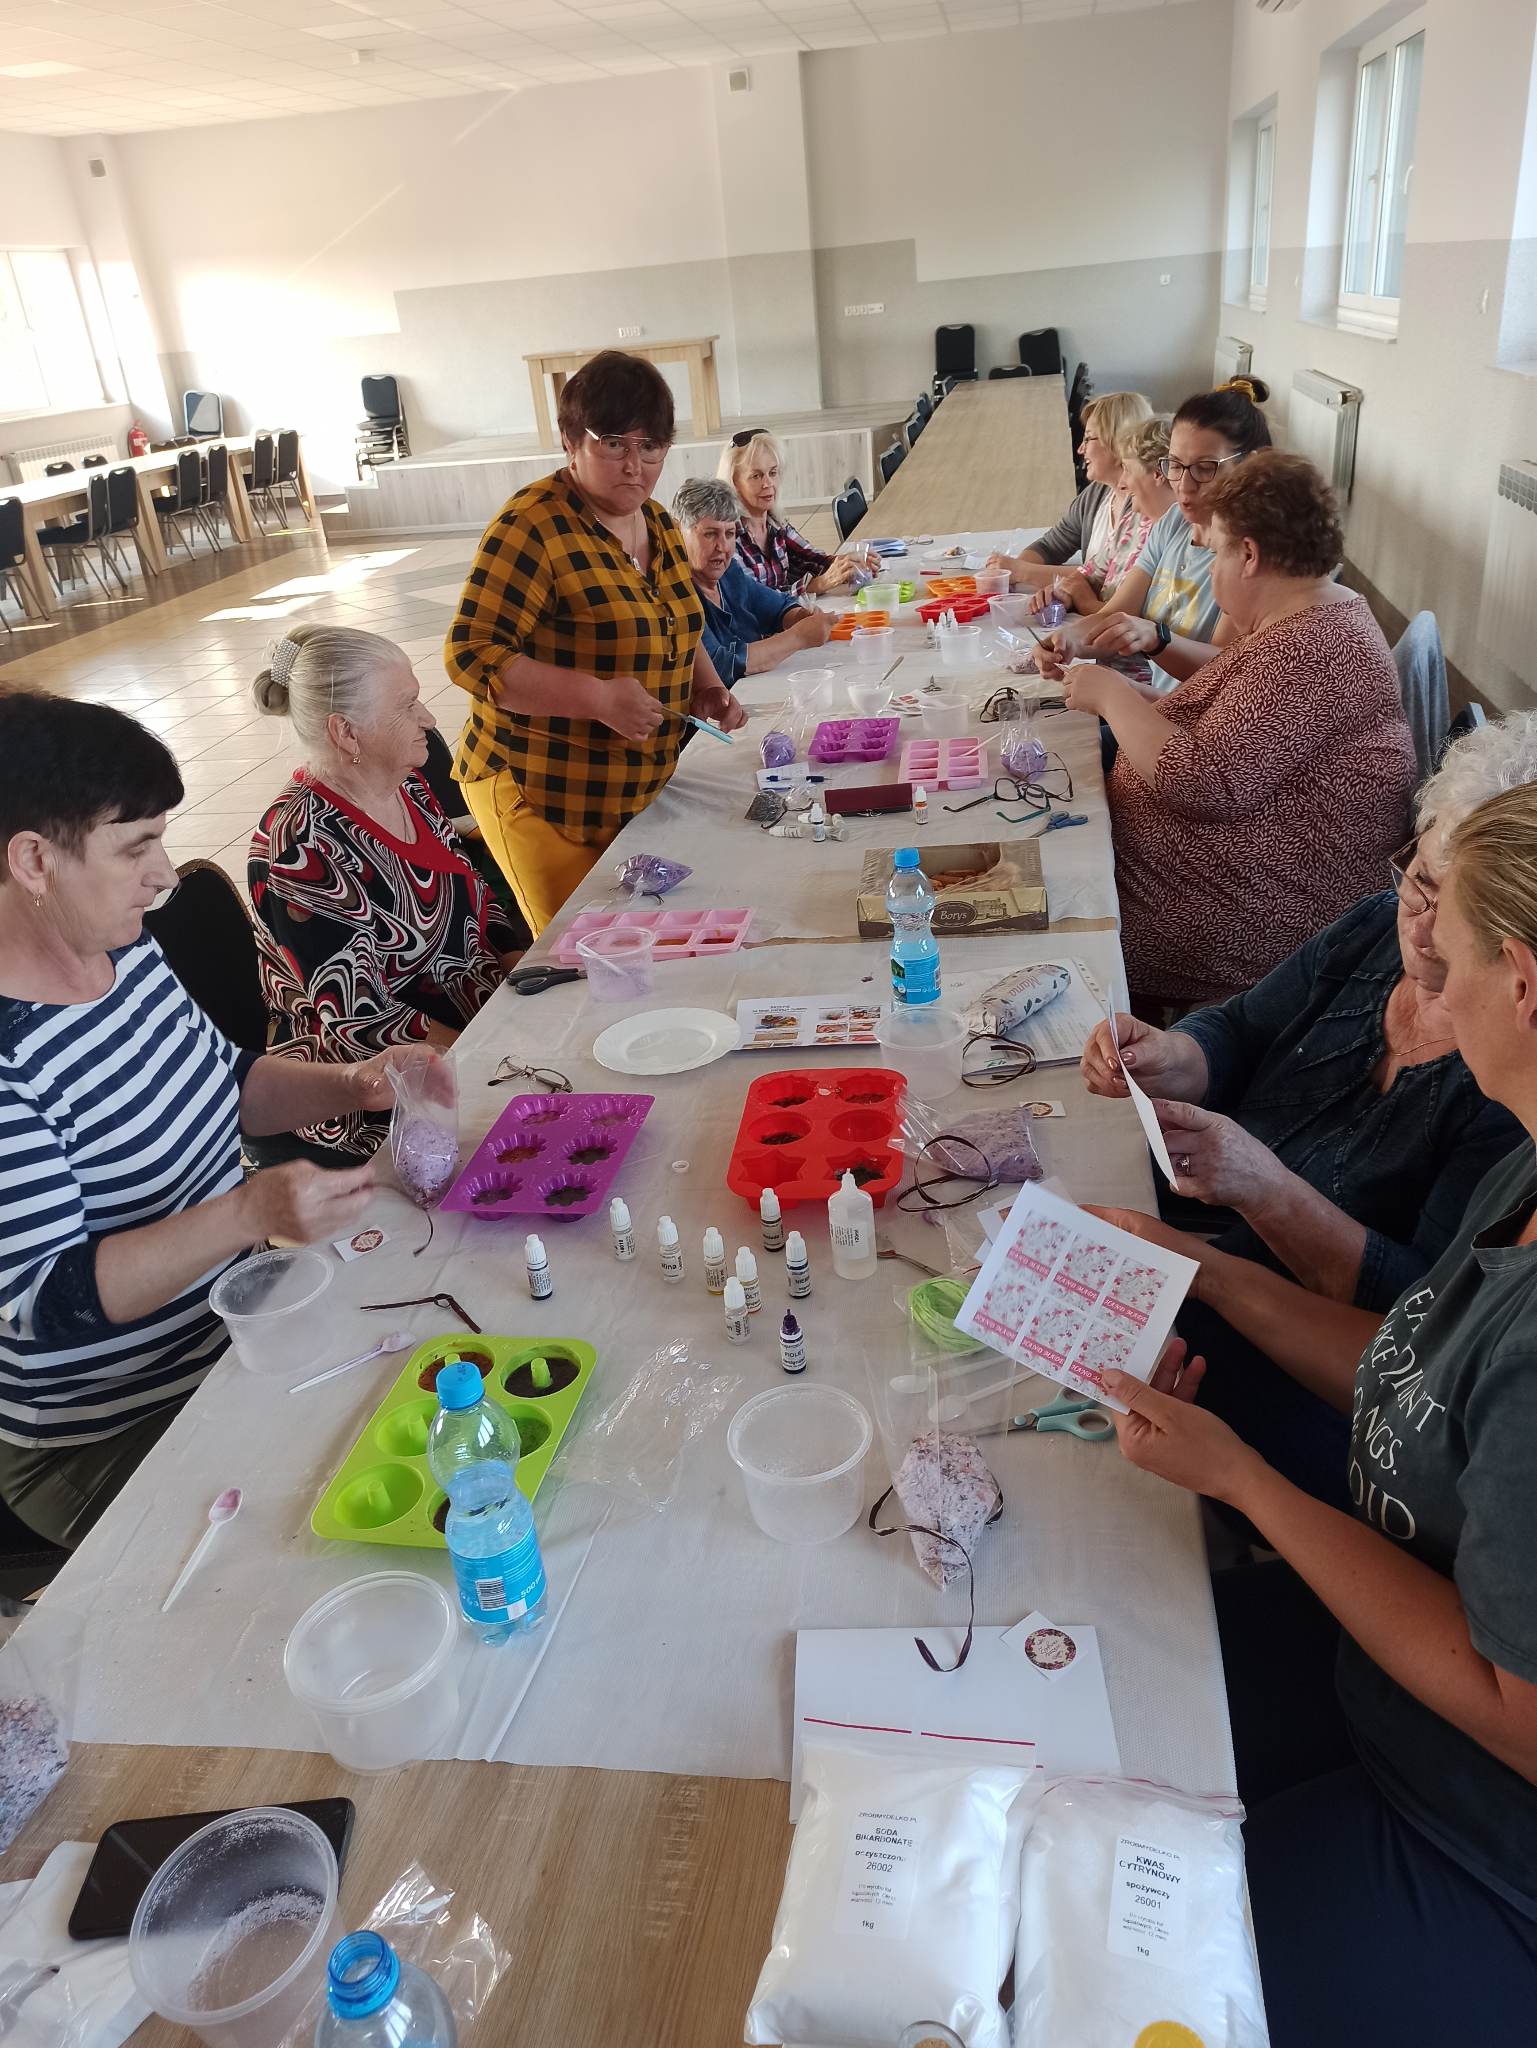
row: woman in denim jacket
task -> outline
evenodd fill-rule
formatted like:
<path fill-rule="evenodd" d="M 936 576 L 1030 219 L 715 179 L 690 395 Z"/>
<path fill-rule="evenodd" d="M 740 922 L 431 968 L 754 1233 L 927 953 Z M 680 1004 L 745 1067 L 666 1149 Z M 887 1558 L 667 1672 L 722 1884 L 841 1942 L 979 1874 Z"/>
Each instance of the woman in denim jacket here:
<path fill-rule="evenodd" d="M 1453 1043 L 1438 997 L 1445 971 L 1432 946 L 1434 911 L 1451 832 L 1472 809 L 1498 791 L 1537 780 L 1537 713 L 1520 713 L 1477 730 L 1452 747 L 1417 799 L 1417 838 L 1389 863 L 1394 889 L 1361 901 L 1245 993 L 1192 1013 L 1167 1032 L 1118 1015 L 1119 1057 L 1101 1025 L 1086 1046 L 1082 1071 L 1091 1093 L 1125 1094 L 1118 1056 L 1157 1104 L 1181 1194 L 1232 1214 L 1210 1218 L 1218 1248 L 1268 1264 L 1331 1299 L 1383 1310 L 1435 1262 L 1455 1234 L 1475 1185 L 1520 1138 L 1510 1114 L 1483 1097 Z M 1179 1330 L 1209 1361 L 1201 1397 L 1299 1484 L 1329 1500 L 1342 1493 L 1347 1424 L 1198 1302 L 1181 1312 Z"/>

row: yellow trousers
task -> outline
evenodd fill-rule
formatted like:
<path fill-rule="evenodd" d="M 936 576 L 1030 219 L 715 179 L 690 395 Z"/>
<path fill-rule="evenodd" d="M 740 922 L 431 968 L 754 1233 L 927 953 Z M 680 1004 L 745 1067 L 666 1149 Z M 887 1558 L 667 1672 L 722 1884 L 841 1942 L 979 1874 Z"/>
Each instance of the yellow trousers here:
<path fill-rule="evenodd" d="M 487 778 L 461 784 L 465 801 L 494 859 L 508 880 L 532 934 L 536 939 L 599 859 L 609 842 L 585 843 L 570 838 L 525 801 L 511 772 L 503 771 Z"/>

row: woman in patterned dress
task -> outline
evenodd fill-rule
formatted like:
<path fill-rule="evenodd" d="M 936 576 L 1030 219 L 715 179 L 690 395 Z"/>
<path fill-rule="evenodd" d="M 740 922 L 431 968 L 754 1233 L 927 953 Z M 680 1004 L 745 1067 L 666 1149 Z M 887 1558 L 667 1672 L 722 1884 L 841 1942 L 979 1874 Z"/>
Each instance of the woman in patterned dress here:
<path fill-rule="evenodd" d="M 404 652 L 382 636 L 348 628 L 299 627 L 279 642 L 253 687 L 257 705 L 270 715 L 289 715 L 306 750 L 306 761 L 264 815 L 252 841 L 249 874 L 264 989 L 275 1021 L 272 1050 L 346 1064 L 399 1044 L 450 1045 L 493 993 L 515 956 L 516 936 L 420 774 L 433 721 Z M 300 1137 L 341 1157 L 371 1154 L 388 1126 L 383 1115 L 354 1114 L 306 1129 Z"/>
<path fill-rule="evenodd" d="M 1067 667 L 1062 684 L 1069 707 L 1097 714 L 1110 726 L 1120 749 L 1107 783 L 1127 974 L 1136 1014 L 1214 1002 L 1248 988 L 1379 883 L 1387 857 L 1404 842 L 1417 767 L 1391 654 L 1365 599 L 1333 580 L 1344 547 L 1333 493 L 1306 459 L 1272 450 L 1255 453 L 1208 488 L 1214 596 L 1235 630 L 1231 643 L 1164 698 L 1150 699 L 1113 671 L 1091 664 Z"/>

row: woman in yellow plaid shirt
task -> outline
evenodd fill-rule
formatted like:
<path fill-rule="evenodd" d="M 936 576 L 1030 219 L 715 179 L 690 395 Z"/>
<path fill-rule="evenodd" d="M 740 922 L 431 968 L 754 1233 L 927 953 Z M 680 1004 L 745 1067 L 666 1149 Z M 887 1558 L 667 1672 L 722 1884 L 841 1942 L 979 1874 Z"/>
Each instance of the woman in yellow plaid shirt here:
<path fill-rule="evenodd" d="M 454 768 L 471 812 L 537 936 L 626 822 L 651 802 L 674 773 L 691 712 L 734 730 L 746 716 L 717 675 L 702 643 L 703 616 L 680 532 L 652 491 L 674 436 L 674 411 L 669 387 L 654 364 L 607 350 L 587 362 L 562 388 L 558 417 L 568 465 L 514 494 L 483 536 L 444 649 L 447 671 L 473 699 Z"/>

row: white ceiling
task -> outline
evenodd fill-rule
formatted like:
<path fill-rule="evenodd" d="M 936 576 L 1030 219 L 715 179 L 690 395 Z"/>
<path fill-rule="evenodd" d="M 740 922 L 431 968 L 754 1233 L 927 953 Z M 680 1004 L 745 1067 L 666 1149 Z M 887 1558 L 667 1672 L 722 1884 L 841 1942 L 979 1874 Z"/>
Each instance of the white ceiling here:
<path fill-rule="evenodd" d="M 914 39 L 1063 18 L 1130 11 L 1177 0 L 175 0 L 0 0 L 0 130 L 61 134 L 129 132 L 330 111 L 751 58 L 759 54 Z M 19 65 L 29 76 L 5 75 Z"/>

